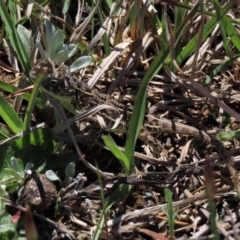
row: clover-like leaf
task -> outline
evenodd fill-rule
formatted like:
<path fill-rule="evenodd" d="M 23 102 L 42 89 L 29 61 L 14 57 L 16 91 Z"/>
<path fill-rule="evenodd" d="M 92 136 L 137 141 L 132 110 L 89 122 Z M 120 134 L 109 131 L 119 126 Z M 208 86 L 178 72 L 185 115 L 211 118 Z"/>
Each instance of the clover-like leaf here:
<path fill-rule="evenodd" d="M 74 62 L 70 67 L 70 71 L 71 73 L 86 67 L 89 66 L 92 61 L 92 57 L 88 56 L 85 56 L 81 57 L 74 61 Z"/>

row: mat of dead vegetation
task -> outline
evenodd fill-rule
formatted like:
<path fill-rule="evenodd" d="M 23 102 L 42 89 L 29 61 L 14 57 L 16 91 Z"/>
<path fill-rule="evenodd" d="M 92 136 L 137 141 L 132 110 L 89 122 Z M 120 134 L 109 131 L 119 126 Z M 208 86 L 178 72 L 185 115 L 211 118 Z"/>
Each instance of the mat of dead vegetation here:
<path fill-rule="evenodd" d="M 10 219 L 8 225 L 3 225 L 0 232 L 13 239 L 118 239 L 240 239 L 239 212 L 239 121 L 239 60 L 240 40 L 239 36 L 240 6 L 230 1 L 219 2 L 183 1 L 102 1 L 95 3 L 86 0 L 85 6 L 72 2 L 67 11 L 58 1 L 45 5 L 21 3 L 12 8 L 19 11 L 14 23 L 30 32 L 33 45 L 28 64 L 24 68 L 11 39 L 6 23 L 3 8 L 0 12 L 2 31 L 0 62 L 1 97 L 0 101 L 1 131 L 1 191 L 2 215 Z M 51 60 L 46 30 L 50 26 L 51 31 L 65 37 L 60 49 L 72 49 L 74 43 L 77 47 L 75 56 L 64 61 L 64 66 L 70 67 L 78 57 L 91 56 L 91 63 L 75 73 L 50 76 L 45 67 L 41 67 L 42 57 L 39 42 L 47 49 L 42 49 L 50 60 L 49 64 L 50 68 L 63 56 L 58 52 Z M 13 179 L 17 176 L 9 169 L 13 162 L 23 162 L 22 183 Z M 14 131 L 14 116 L 19 115 L 23 125 L 30 110 L 29 124 L 24 130 Z M 72 78 L 76 86 L 68 85 L 59 90 L 59 78 Z M 36 130 L 40 137 L 36 142 L 26 142 L 24 136 Z M 5 116 L 6 102 L 13 108 L 14 114 Z M 39 65 L 36 79 L 32 79 L 30 72 Z M 37 96 L 30 95 L 40 81 Z M 22 137 L 25 145 L 21 150 L 19 143 Z M 28 107 L 31 101 L 37 102 L 32 109 Z M 6 10 L 10 11 L 12 6 L 6 5 Z M 60 64 L 54 66 L 57 72 Z M 47 84 L 52 84 L 50 90 Z M 71 101 L 66 100 L 70 95 Z"/>

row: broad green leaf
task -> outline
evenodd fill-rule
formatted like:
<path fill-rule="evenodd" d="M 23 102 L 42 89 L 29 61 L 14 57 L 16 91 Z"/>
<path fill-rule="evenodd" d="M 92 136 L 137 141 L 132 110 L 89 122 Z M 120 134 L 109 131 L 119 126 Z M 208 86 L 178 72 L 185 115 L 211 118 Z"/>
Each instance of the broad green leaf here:
<path fill-rule="evenodd" d="M 75 54 L 77 50 L 77 46 L 75 44 L 72 44 L 68 45 L 68 58 L 70 58 Z"/>
<path fill-rule="evenodd" d="M 70 66 L 70 72 L 74 72 L 81 69 L 86 67 L 89 66 L 92 61 L 92 57 L 88 56 L 84 56 L 79 58 Z"/>
<path fill-rule="evenodd" d="M 68 57 L 68 51 L 67 49 L 63 49 L 59 51 L 55 54 L 55 55 L 53 59 L 59 63 L 63 63 L 63 62 L 67 61 Z"/>
<path fill-rule="evenodd" d="M 47 57 L 51 58 L 50 57 L 52 43 L 52 41 L 55 31 L 56 33 L 56 30 L 54 26 L 53 24 L 52 26 L 52 23 L 46 19 L 45 22 L 45 32 L 47 47 Z"/>
<path fill-rule="evenodd" d="M 20 25 L 18 25 L 17 30 L 20 38 L 25 49 L 27 54 L 29 58 L 33 49 L 34 44 L 32 39 L 30 31 L 25 28 L 24 26 Z"/>
<path fill-rule="evenodd" d="M 71 162 L 72 163 L 69 163 L 65 169 L 65 174 L 64 185 L 65 187 L 69 185 L 73 179 L 75 174 L 75 163 Z"/>
<path fill-rule="evenodd" d="M 66 14 L 68 12 L 71 1 L 72 0 L 64 0 L 64 5 L 62 11 L 63 14 Z"/>
<path fill-rule="evenodd" d="M 68 45 L 63 43 L 58 49 L 58 53 L 60 51 L 66 50 L 68 53 Z"/>
<path fill-rule="evenodd" d="M 48 172 L 47 170 L 45 174 L 47 178 L 48 179 L 51 181 L 60 181 L 59 177 L 51 170 L 48 170 Z"/>
<path fill-rule="evenodd" d="M 23 124 L 21 120 L 18 115 L 9 103 L 1 96 L 0 97 L 0 115 L 3 119 L 8 127 L 16 134 L 21 132 L 23 127 Z"/>
<path fill-rule="evenodd" d="M 60 49 L 64 42 L 64 38 L 63 33 L 61 30 L 57 30 L 54 34 L 52 38 L 52 39 L 49 56 L 50 56 L 51 59 L 54 59 L 54 56 L 57 54 L 58 50 L 59 49 Z"/>
<path fill-rule="evenodd" d="M 22 142 L 23 142 L 22 138 L 25 138 L 25 136 L 21 138 L 14 141 L 13 142 L 18 149 L 22 151 L 26 151 L 25 150 L 23 150 L 30 146 L 41 148 L 42 153 L 44 154 L 48 153 L 52 153 L 55 145 L 56 145 L 53 135 L 50 129 L 39 129 L 34 131 L 29 134 L 29 145 L 24 146 L 24 148 L 23 147 Z"/>

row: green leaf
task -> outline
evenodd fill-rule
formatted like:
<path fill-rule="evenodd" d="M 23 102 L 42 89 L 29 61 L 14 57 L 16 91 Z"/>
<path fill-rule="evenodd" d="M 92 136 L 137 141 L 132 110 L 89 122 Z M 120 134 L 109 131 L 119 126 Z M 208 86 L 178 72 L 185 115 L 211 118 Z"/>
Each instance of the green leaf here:
<path fill-rule="evenodd" d="M 39 173 L 43 171 L 45 169 L 46 165 L 46 161 L 42 161 L 42 165 L 40 165 L 37 169 L 37 173 Z"/>
<path fill-rule="evenodd" d="M 216 15 L 219 21 L 219 23 L 221 27 L 221 31 L 226 52 L 230 52 L 229 48 L 228 44 L 226 45 L 227 41 L 226 33 L 232 42 L 238 50 L 239 52 L 240 50 L 240 40 L 239 35 L 236 29 L 231 22 L 229 18 L 225 15 L 223 16 L 219 14 L 221 10 L 222 7 L 218 1 L 214 0 L 213 3 L 214 6 L 216 10 Z M 229 5 L 232 7 L 234 4 L 234 2 L 232 2 L 232 5 Z M 227 6 L 223 7 L 226 8 L 226 7 Z M 227 51 L 228 49 L 229 51 Z"/>
<path fill-rule="evenodd" d="M 72 163 L 69 163 L 65 169 L 65 173 L 64 184 L 65 187 L 69 185 L 73 179 L 75 174 L 75 163 L 71 162 Z"/>
<path fill-rule="evenodd" d="M 30 95 L 30 98 L 28 102 L 28 106 L 27 107 L 25 116 L 23 126 L 23 131 L 25 131 L 30 128 L 31 124 L 31 120 L 33 108 L 34 108 L 38 93 L 44 76 L 42 75 L 44 74 L 40 74 L 37 78 L 35 82 L 34 87 Z"/>
<path fill-rule="evenodd" d="M 68 58 L 70 58 L 75 54 L 77 50 L 77 46 L 75 44 L 72 44 L 68 45 Z"/>
<path fill-rule="evenodd" d="M 11 135 L 7 128 L 5 127 L 7 126 L 0 125 L 0 141 L 11 137 Z"/>
<path fill-rule="evenodd" d="M 3 119 L 9 128 L 16 134 L 21 132 L 23 127 L 23 124 L 21 120 L 18 115 L 9 103 L 0 95 L 0 115 Z"/>
<path fill-rule="evenodd" d="M 34 45 L 31 35 L 30 31 L 27 30 L 24 26 L 20 25 L 18 25 L 17 30 L 20 38 L 25 49 L 28 56 L 29 58 L 31 55 L 31 53 L 33 49 Z"/>
<path fill-rule="evenodd" d="M 11 239 L 16 240 L 18 239 L 16 235 L 16 230 L 14 225 L 11 221 L 11 217 L 10 214 L 6 213 L 4 213 L 0 220 L 0 235 L 2 240 L 7 240 Z"/>
<path fill-rule="evenodd" d="M 5 28 L 7 32 L 11 43 L 17 55 L 19 62 L 20 60 L 21 65 L 24 70 L 25 74 L 28 75 L 28 74 L 31 69 L 31 65 L 30 60 L 24 48 L 17 32 L 14 24 L 13 21 L 9 15 L 5 5 L 5 3 L 4 1 L 0 1 L 0 14 L 1 18 L 5 25 Z"/>
<path fill-rule="evenodd" d="M 3 179 L 3 175 L 1 174 L 3 169 L 5 168 L 3 167 L 8 167 L 10 168 L 12 166 L 11 159 L 13 157 L 14 153 L 13 149 L 7 144 L 3 144 L 5 145 L 0 145 L 0 177 L 1 181 Z"/>
<path fill-rule="evenodd" d="M 86 67 L 89 66 L 92 61 L 92 57 L 88 56 L 85 56 L 81 57 L 74 61 L 74 62 L 70 67 L 70 71 L 71 73 Z"/>
<path fill-rule="evenodd" d="M 68 12 L 71 1 L 69 0 L 64 0 L 64 5 L 62 11 L 63 14 L 66 14 Z"/>
<path fill-rule="evenodd" d="M 209 76 L 206 77 L 205 84 L 209 84 L 210 83 L 212 78 L 215 76 L 229 64 L 231 63 L 240 57 L 240 54 L 238 54 L 233 57 L 227 60 L 221 64 L 216 67 L 209 75 Z"/>
<path fill-rule="evenodd" d="M 226 4 L 224 8 L 223 8 L 219 11 L 218 16 L 216 16 L 212 17 L 209 21 L 208 20 L 204 26 L 202 36 L 202 41 L 203 41 L 207 38 L 214 28 L 220 19 L 225 16 L 232 6 L 233 2 L 231 0 L 230 2 Z M 178 64 L 181 65 L 181 64 L 189 55 L 193 53 L 193 52 L 196 48 L 196 43 L 199 36 L 198 32 L 188 43 L 183 49 L 181 53 L 178 55 L 177 60 Z"/>
<path fill-rule="evenodd" d="M 26 166 L 25 167 L 25 172 L 28 172 L 30 170 L 31 172 L 34 167 L 34 163 L 30 162 L 27 162 Z"/>
<path fill-rule="evenodd" d="M 116 158 L 118 159 L 125 171 L 126 176 L 131 174 L 130 163 L 127 157 L 126 156 L 119 148 L 111 137 L 110 135 L 106 135 L 102 137 L 105 144 Z"/>
<path fill-rule="evenodd" d="M 44 50 L 42 45 L 40 41 L 38 40 L 36 40 L 35 43 L 35 45 L 39 51 L 40 55 L 42 59 L 46 59 L 48 57 Z"/>
<path fill-rule="evenodd" d="M 64 42 L 64 38 L 63 33 L 61 30 L 57 30 L 54 34 L 52 38 L 52 41 L 50 47 L 50 51 L 49 55 L 51 59 L 54 59 L 55 55 L 57 54 L 59 49 L 60 49 Z"/>
<path fill-rule="evenodd" d="M 51 48 L 52 44 L 52 40 L 53 36 L 56 31 L 55 26 L 54 28 L 54 24 L 53 26 L 52 23 L 46 19 L 45 22 L 45 32 L 47 47 L 47 57 L 50 58 Z"/>
<path fill-rule="evenodd" d="M 34 147 L 34 146 L 40 149 L 41 149 L 42 154 L 49 154 L 53 152 L 54 147 L 56 144 L 55 140 L 54 139 L 52 131 L 50 129 L 44 128 L 46 129 L 38 129 L 30 133 L 29 136 L 25 136 L 19 139 L 16 140 L 12 142 L 12 146 L 14 147 L 15 151 L 17 151 L 17 148 L 20 152 L 24 152 L 30 146 Z M 28 139 L 29 139 L 28 145 L 23 145 L 24 139 L 25 137 Z"/>
<path fill-rule="evenodd" d="M 220 132 L 222 133 L 217 134 L 216 138 L 221 141 L 229 141 L 235 139 L 240 139 L 240 130 L 236 130 L 236 131 Z"/>
<path fill-rule="evenodd" d="M 2 184 L 0 184 L 0 196 L 3 197 L 7 198 L 8 196 L 9 198 L 9 195 L 7 191 L 6 190 L 6 186 Z M 2 201 L 1 202 L 1 197 L 0 199 L 0 212 L 1 212 L 5 210 L 3 206 L 4 205 Z M 1 181 L 2 183 L 2 178 Z"/>
<path fill-rule="evenodd" d="M 48 170 L 48 172 L 47 170 L 45 174 L 47 178 L 48 179 L 51 181 L 60 181 L 59 177 L 51 170 Z"/>
<path fill-rule="evenodd" d="M 21 173 L 15 171 L 15 170 L 8 168 L 4 168 L 3 173 L 8 175 L 9 177 L 12 176 L 16 179 L 14 180 L 17 180 L 21 182 L 23 185 L 24 181 L 23 172 Z"/>
<path fill-rule="evenodd" d="M 55 55 L 53 59 L 59 63 L 61 63 L 65 62 L 68 58 L 68 51 L 67 49 L 63 49 L 59 51 L 55 54 Z"/>
<path fill-rule="evenodd" d="M 96 240 L 100 239 L 100 235 L 103 228 L 104 224 L 106 221 L 105 216 L 106 218 L 106 214 L 104 214 L 104 212 L 107 213 L 107 211 L 109 211 L 113 204 L 114 204 L 118 201 L 123 199 L 127 197 L 132 188 L 132 186 L 125 184 L 120 184 L 114 191 L 111 195 L 107 200 L 104 205 L 104 210 L 106 211 L 102 212 L 102 213 L 98 222 L 98 226 L 97 229 L 94 234 L 93 239 Z"/>
<path fill-rule="evenodd" d="M 131 164 L 131 171 L 133 171 L 135 166 L 134 159 L 134 150 L 136 142 L 137 139 L 142 125 L 145 114 L 146 98 L 146 92 L 148 84 L 150 81 L 155 75 L 162 67 L 165 60 L 168 57 L 169 53 L 169 47 L 168 47 L 157 56 L 154 60 L 145 74 L 144 78 L 143 78 L 138 92 L 136 98 L 127 133 L 128 137 L 125 146 L 125 153 L 127 157 Z"/>
<path fill-rule="evenodd" d="M 19 173 L 23 173 L 24 171 L 24 165 L 23 161 L 19 158 L 12 157 L 11 160 L 11 166 L 13 170 Z"/>

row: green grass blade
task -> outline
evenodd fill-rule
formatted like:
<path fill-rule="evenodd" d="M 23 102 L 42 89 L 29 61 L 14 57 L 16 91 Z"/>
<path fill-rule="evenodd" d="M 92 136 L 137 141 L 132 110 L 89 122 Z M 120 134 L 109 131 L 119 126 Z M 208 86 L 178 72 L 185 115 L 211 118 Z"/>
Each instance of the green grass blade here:
<path fill-rule="evenodd" d="M 110 55 L 110 46 L 108 38 L 106 33 L 104 33 L 102 37 L 103 42 L 104 46 L 104 48 L 106 56 Z M 100 23 L 100 26 L 102 26 L 104 21 L 103 15 L 102 13 L 103 11 L 100 4 L 97 10 Z M 94 36 L 94 26 L 92 29 L 92 36 Z M 92 25 L 93 27 L 94 25 L 94 20 Z"/>
<path fill-rule="evenodd" d="M 110 135 L 106 135 L 102 137 L 105 144 L 116 158 L 118 159 L 124 169 L 126 175 L 130 175 L 131 174 L 131 170 L 130 168 L 131 166 L 129 161 L 125 154 L 122 152 L 111 137 Z"/>
<path fill-rule="evenodd" d="M 8 1 L 8 7 L 11 19 L 14 25 L 17 24 L 18 20 L 16 5 L 13 1 Z"/>
<path fill-rule="evenodd" d="M 170 239 L 174 240 L 174 234 L 175 218 L 177 214 L 177 212 L 174 212 L 172 200 L 172 196 L 171 191 L 167 188 L 164 189 L 164 194 L 166 199 L 167 205 L 167 213 L 166 213 L 168 218 L 169 232 Z"/>
<path fill-rule="evenodd" d="M 31 66 L 29 57 L 28 57 L 26 52 L 20 39 L 17 32 L 13 22 L 11 18 L 8 13 L 8 12 L 4 3 L 4 1 L 0 1 L 0 15 L 4 23 L 11 43 L 13 47 L 16 52 L 17 56 L 26 75 L 28 76 L 29 71 L 31 70 Z"/>
<path fill-rule="evenodd" d="M 34 85 L 34 87 L 31 94 L 29 99 L 28 104 L 26 111 L 25 117 L 24 118 L 23 127 L 23 131 L 25 131 L 31 127 L 31 117 L 33 109 L 35 105 L 36 98 L 40 88 L 42 80 L 43 80 L 43 74 L 39 75 Z M 34 136 L 34 133 L 29 134 L 31 135 L 26 135 L 26 136 L 18 140 L 21 141 L 22 141 L 22 147 L 28 146 L 30 144 L 31 140 L 31 136 Z M 31 142 L 35 142 L 35 137 L 34 140 Z"/>
<path fill-rule="evenodd" d="M 212 31 L 215 26 L 221 18 L 223 18 L 230 9 L 232 6 L 232 1 L 229 2 L 229 3 L 225 5 L 225 8 L 220 10 L 219 13 L 218 17 L 216 16 L 214 17 L 205 24 L 203 31 L 202 37 L 202 41 L 204 41 L 209 35 Z M 179 65 L 191 54 L 192 54 L 196 47 L 198 36 L 198 34 L 196 34 L 189 42 L 184 48 L 177 58 L 177 61 Z"/>
<path fill-rule="evenodd" d="M 143 79 L 138 92 L 136 98 L 133 110 L 131 117 L 127 134 L 127 139 L 125 147 L 125 153 L 128 159 L 131 163 L 131 170 L 135 169 L 134 168 L 134 150 L 136 142 L 137 139 L 140 131 L 141 126 L 142 126 L 145 114 L 146 98 L 146 91 L 148 84 L 150 81 L 154 76 L 162 67 L 166 58 L 168 57 L 170 52 L 169 47 L 166 49 L 157 56 L 147 71 Z"/>
<path fill-rule="evenodd" d="M 107 9 L 111 9 L 112 4 L 113 6 L 113 1 L 111 0 L 107 0 L 103 1 L 105 2 L 104 6 L 105 5 L 109 8 Z"/>
<path fill-rule="evenodd" d="M 219 2 L 215 0 L 213 0 L 213 3 L 216 10 L 216 15 L 219 21 L 221 28 L 222 35 L 224 42 L 224 46 L 228 48 L 226 49 L 225 47 L 226 52 L 231 52 L 227 43 L 228 41 L 226 36 L 225 35 L 227 34 L 232 42 L 238 50 L 239 52 L 240 50 L 240 40 L 239 35 L 236 29 L 232 24 L 228 17 L 226 16 L 223 17 L 219 14 L 221 10 L 221 6 Z M 231 6 L 230 4 L 231 8 L 234 3 L 234 1 L 232 1 L 232 5 Z M 226 8 L 226 7 L 227 6 L 223 7 Z M 226 34 L 223 33 L 227 32 L 226 33 Z M 229 56 L 231 56 L 230 54 Z"/>
<path fill-rule="evenodd" d="M 238 54 L 233 57 L 229 59 L 215 68 L 209 75 L 209 76 L 206 77 L 205 84 L 209 84 L 210 83 L 212 78 L 215 76 L 226 66 L 240 57 L 240 54 Z"/>
<path fill-rule="evenodd" d="M 106 213 L 112 206 L 115 203 L 121 199 L 125 198 L 129 193 L 132 187 L 132 186 L 127 185 L 125 184 L 121 184 L 116 188 L 114 192 L 105 203 L 105 204 L 104 208 Z M 100 233 L 101 233 L 103 224 L 104 224 L 105 218 L 103 214 L 101 214 L 101 217 L 99 221 L 98 228 L 94 235 L 94 238 L 92 239 L 99 239 Z"/>
<path fill-rule="evenodd" d="M 106 218 L 107 212 L 111 207 L 113 205 L 110 205 L 106 206 L 106 202 L 105 200 L 104 193 L 103 189 L 104 189 L 100 175 L 99 170 L 97 163 L 94 164 L 97 166 L 98 173 L 97 171 L 97 174 L 100 187 L 101 198 L 102 204 L 102 208 L 103 210 L 100 217 L 100 220 L 98 221 L 96 233 L 95 231 L 94 235 L 93 240 L 95 240 L 99 239 L 100 234 L 102 230 L 103 226 L 106 221 Z M 107 232 L 107 229 L 106 230 Z"/>
<path fill-rule="evenodd" d="M 25 116 L 23 126 L 23 131 L 24 131 L 30 128 L 31 122 L 31 116 L 33 109 L 34 108 L 37 96 L 38 93 L 41 85 L 41 83 L 43 79 L 43 75 L 42 74 L 38 76 L 34 85 L 34 87 L 30 96 L 28 103 L 28 107 L 27 107 Z"/>

